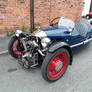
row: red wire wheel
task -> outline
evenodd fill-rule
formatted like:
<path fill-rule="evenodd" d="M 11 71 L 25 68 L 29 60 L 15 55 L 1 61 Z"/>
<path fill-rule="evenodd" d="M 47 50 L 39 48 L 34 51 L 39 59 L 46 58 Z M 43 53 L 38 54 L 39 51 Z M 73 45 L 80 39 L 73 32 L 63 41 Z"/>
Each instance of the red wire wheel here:
<path fill-rule="evenodd" d="M 20 56 L 22 55 L 22 50 L 21 52 L 18 48 L 18 40 L 15 40 L 12 46 L 12 51 L 13 51 L 15 55 Z"/>
<path fill-rule="evenodd" d="M 48 66 L 48 76 L 51 78 L 56 78 L 62 74 L 66 67 L 67 63 L 67 58 L 66 54 L 62 53 L 57 54 L 54 58 L 53 56 L 53 58 L 50 62 Z"/>
<path fill-rule="evenodd" d="M 52 53 L 48 53 L 48 54 L 43 62 L 42 67 L 42 75 L 44 79 L 48 81 L 53 82 L 57 80 L 62 77 L 67 69 L 69 63 L 70 57 L 69 53 L 66 49 L 62 48 L 63 49 L 58 49 L 58 50 Z"/>
<path fill-rule="evenodd" d="M 17 57 L 22 56 L 22 50 L 20 46 L 19 47 L 18 39 L 16 37 L 12 37 L 9 42 L 8 47 L 8 51 L 11 56 L 15 58 L 19 58 Z"/>

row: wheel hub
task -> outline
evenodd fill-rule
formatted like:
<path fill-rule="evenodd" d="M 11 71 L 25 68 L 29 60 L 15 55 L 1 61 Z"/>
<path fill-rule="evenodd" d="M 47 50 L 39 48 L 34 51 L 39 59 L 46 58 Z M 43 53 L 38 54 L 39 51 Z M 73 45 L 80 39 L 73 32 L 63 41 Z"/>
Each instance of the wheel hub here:
<path fill-rule="evenodd" d="M 60 60 L 62 59 L 60 59 L 58 57 L 54 58 L 54 59 L 50 65 L 50 70 L 53 72 L 57 72 L 62 68 L 63 64 L 64 63 Z"/>
<path fill-rule="evenodd" d="M 58 64 L 57 62 L 55 70 L 58 71 L 62 68 L 63 64 L 63 62 L 62 61 L 58 61 Z"/>

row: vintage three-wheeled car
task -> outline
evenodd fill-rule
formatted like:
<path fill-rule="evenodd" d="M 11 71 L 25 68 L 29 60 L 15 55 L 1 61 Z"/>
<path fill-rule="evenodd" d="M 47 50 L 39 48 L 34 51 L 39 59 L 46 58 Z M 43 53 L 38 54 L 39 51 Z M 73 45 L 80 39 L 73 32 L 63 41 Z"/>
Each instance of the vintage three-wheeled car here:
<path fill-rule="evenodd" d="M 15 58 L 17 58 L 19 63 L 26 68 L 29 69 L 36 66 L 41 65 L 41 70 L 43 78 L 48 81 L 53 82 L 57 80 L 63 76 L 66 71 L 68 67 L 68 65 L 72 65 L 73 57 L 73 52 L 74 54 L 77 50 L 78 51 L 88 45 L 89 43 L 92 39 L 92 27 L 90 24 L 86 24 L 82 22 L 79 22 L 75 23 L 72 21 L 63 17 L 62 16 L 59 20 L 58 24 L 52 21 L 51 27 L 47 29 L 42 29 L 38 28 L 38 30 L 32 33 L 22 32 L 21 30 L 17 30 L 15 34 L 11 36 L 11 38 L 8 47 L 9 53 Z M 56 26 L 57 25 L 59 26 Z"/>

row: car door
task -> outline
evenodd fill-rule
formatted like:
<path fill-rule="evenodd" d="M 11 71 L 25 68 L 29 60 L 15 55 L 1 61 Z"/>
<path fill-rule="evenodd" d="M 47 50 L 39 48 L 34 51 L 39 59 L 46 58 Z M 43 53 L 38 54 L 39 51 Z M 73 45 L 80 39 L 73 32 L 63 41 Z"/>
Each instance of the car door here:
<path fill-rule="evenodd" d="M 73 46 L 71 45 L 75 45 L 79 44 L 85 40 L 85 36 L 84 38 L 81 34 L 80 36 L 80 33 L 74 28 L 73 32 L 71 33 L 70 40 L 70 45 Z"/>

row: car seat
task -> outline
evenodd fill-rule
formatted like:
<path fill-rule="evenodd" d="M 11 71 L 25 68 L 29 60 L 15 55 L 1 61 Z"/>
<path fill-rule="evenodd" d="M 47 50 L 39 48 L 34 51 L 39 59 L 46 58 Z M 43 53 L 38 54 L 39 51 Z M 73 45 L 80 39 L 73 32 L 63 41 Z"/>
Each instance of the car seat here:
<path fill-rule="evenodd" d="M 81 35 L 86 37 L 86 36 L 88 32 L 88 25 L 82 22 L 76 22 L 75 24 L 75 28 L 80 34 Z"/>

